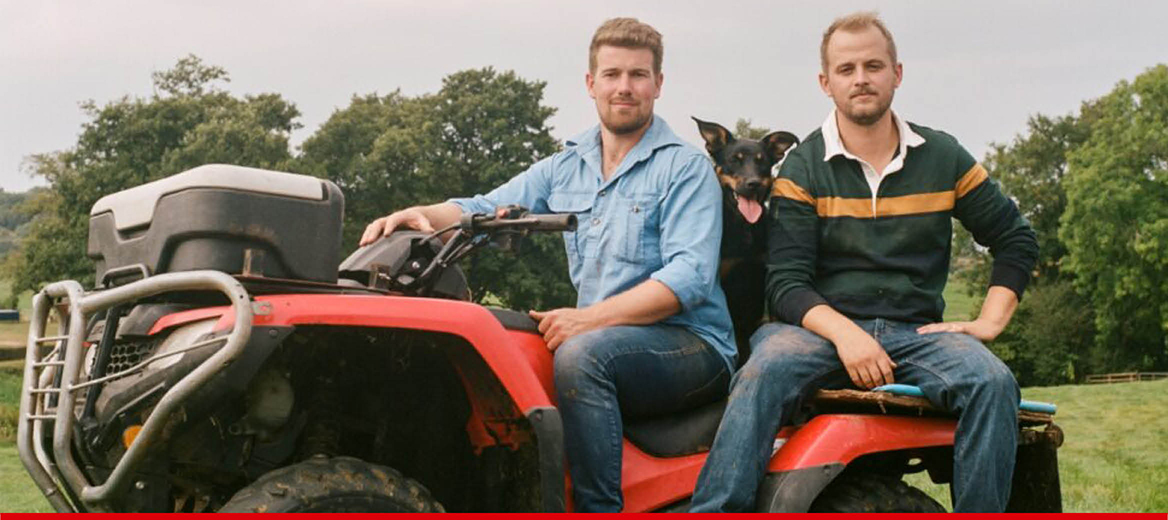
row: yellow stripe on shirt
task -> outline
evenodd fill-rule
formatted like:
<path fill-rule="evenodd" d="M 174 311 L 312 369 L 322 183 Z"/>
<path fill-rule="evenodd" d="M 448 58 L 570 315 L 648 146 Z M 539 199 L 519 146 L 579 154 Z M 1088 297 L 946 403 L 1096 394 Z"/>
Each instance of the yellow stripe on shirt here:
<path fill-rule="evenodd" d="M 780 178 L 774 181 L 772 188 L 772 196 L 777 196 L 808 204 L 815 205 L 816 201 L 807 191 L 789 179 Z"/>
<path fill-rule="evenodd" d="M 983 166 L 978 162 L 966 172 L 958 181 L 955 188 L 956 194 L 956 198 L 960 199 L 987 180 L 988 174 Z"/>

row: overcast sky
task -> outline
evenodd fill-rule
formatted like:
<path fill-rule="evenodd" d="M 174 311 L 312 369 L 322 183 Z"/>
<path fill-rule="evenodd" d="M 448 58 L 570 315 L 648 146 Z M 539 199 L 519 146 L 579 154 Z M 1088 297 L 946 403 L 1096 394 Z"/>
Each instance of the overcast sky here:
<path fill-rule="evenodd" d="M 975 2 L 919 1 L 600 1 L 582 2 L 521 0 L 439 1 L 138 1 L 90 1 L 0 0 L 0 189 L 19 192 L 44 181 L 31 178 L 19 167 L 24 156 L 72 147 L 85 117 L 77 103 L 90 98 L 102 104 L 124 95 L 143 96 L 151 94 L 150 72 L 167 69 L 190 52 L 230 72 L 229 90 L 237 94 L 277 92 L 300 107 L 302 128 L 293 135 L 294 145 L 311 135 L 334 110 L 347 106 L 352 95 L 401 89 L 406 95 L 437 91 L 444 75 L 463 69 L 490 66 L 548 82 L 544 103 L 560 109 L 551 120 L 555 137 L 566 138 L 596 123 L 594 108 L 584 89 L 588 42 L 596 26 L 609 17 L 634 16 L 655 26 L 665 37 L 664 88 L 656 109 L 683 138 L 699 143 L 690 115 L 731 125 L 741 116 L 757 125 L 804 135 L 821 123 L 831 106 L 816 84 L 819 36 L 834 17 L 857 10 L 878 9 L 896 38 L 905 75 L 894 106 L 906 119 L 952 133 L 980 159 L 991 142 L 1011 141 L 1032 114 L 1063 115 L 1158 63 L 1168 62 L 1168 2 L 1161 0 L 1105 2 L 982 0 Z"/>

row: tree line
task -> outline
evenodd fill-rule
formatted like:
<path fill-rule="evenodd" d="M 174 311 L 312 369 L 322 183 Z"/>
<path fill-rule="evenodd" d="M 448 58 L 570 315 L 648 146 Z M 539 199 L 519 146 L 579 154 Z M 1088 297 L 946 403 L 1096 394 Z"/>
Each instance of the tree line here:
<path fill-rule="evenodd" d="M 147 97 L 124 97 L 100 105 L 93 101 L 81 103 L 87 117 L 76 144 L 68 149 L 29 157 L 32 172 L 48 181 L 48 187 L 33 196 L 22 206 L 26 214 L 35 215 L 19 248 L 6 257 L 4 273 L 12 282 L 13 292 L 36 290 L 54 280 L 74 279 L 92 287 L 95 269 L 85 256 L 89 208 L 103 196 L 209 163 L 225 163 L 313 175 L 332 180 L 342 188 L 346 201 L 343 244 L 351 251 L 366 223 L 398 207 L 443 201 L 449 196 L 485 192 L 558 148 L 546 121 L 556 110 L 541 103 L 545 84 L 488 68 L 457 72 L 446 77 L 439 92 L 409 97 L 398 92 L 354 96 L 347 107 L 336 110 L 293 156 L 289 140 L 300 113 L 294 104 L 276 93 L 236 96 L 222 89 L 231 80 L 226 70 L 188 55 L 168 70 L 153 73 L 154 94 Z M 528 238 L 517 258 L 491 250 L 466 260 L 464 267 L 476 299 L 522 308 L 548 308 L 575 304 L 575 294 L 566 275 L 566 261 L 561 237 L 545 234 Z"/>
<path fill-rule="evenodd" d="M 31 171 L 49 184 L 18 199 L 19 245 L 6 258 L 3 271 L 17 291 L 39 289 L 44 283 L 67 278 L 93 284 L 93 267 L 85 256 L 88 210 L 99 197 L 208 163 L 227 163 L 315 175 L 336 182 L 347 197 L 343 244 L 352 249 L 366 223 L 391 210 L 489 190 L 559 148 L 546 121 L 556 110 L 542 103 L 545 83 L 488 68 L 460 71 L 445 77 L 438 92 L 409 97 L 398 91 L 353 96 L 347 107 L 336 110 L 293 154 L 289 141 L 301 112 L 277 92 L 238 96 L 222 89 L 231 79 L 225 70 L 188 55 L 168 70 L 153 73 L 154 93 L 146 97 L 123 97 L 100 105 L 92 100 L 81 104 L 87 119 L 73 148 L 30 156 Z M 994 144 L 983 163 L 1035 226 L 1042 253 L 1033 280 L 1011 326 L 991 346 L 1025 385 L 1069 383 L 1081 380 L 1087 373 L 1168 368 L 1168 66 L 1158 65 L 1066 116 L 1031 116 L 1026 130 L 1008 143 Z M 572 305 L 576 296 L 567 278 L 562 240 L 553 234 L 529 237 L 517 258 L 492 251 L 468 259 L 464 265 L 476 300 L 523 309 Z M 988 254 L 958 231 L 954 277 L 976 294 L 983 294 L 991 267 Z M 14 199 L 0 193 L 0 207 L 6 228 Z M 750 134 L 765 130 L 740 119 L 736 130 Z"/>
<path fill-rule="evenodd" d="M 1008 143 L 995 144 L 983 162 L 1036 229 L 1041 249 L 1033 280 L 1009 328 L 989 346 L 1009 365 L 1024 385 L 1047 385 L 1082 381 L 1088 373 L 1168 369 L 1168 66 L 1160 65 L 1150 68 L 1131 81 L 1120 81 L 1108 95 L 1083 102 L 1075 113 L 1054 117 L 1038 114 L 1028 119 L 1027 130 Z M 958 239 L 960 255 L 970 264 L 957 274 L 973 292 L 983 291 L 990 272 L 989 255 L 965 236 Z"/>

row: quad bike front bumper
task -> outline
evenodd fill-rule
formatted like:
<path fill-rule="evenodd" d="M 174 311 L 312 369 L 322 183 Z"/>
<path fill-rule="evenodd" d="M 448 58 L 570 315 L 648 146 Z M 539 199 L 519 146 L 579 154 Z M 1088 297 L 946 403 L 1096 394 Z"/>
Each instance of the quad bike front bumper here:
<path fill-rule="evenodd" d="M 111 289 L 88 293 L 74 280 L 50 284 L 34 297 L 26 354 L 18 420 L 17 445 L 20 459 L 38 487 L 58 512 L 107 511 L 109 504 L 130 482 L 132 475 L 161 437 L 167 421 L 197 390 L 241 356 L 252 332 L 253 310 L 250 296 L 241 284 L 231 276 L 217 271 L 193 271 L 157 275 Z M 107 309 L 171 291 L 219 291 L 231 302 L 234 326 L 227 335 L 198 341 L 183 349 L 153 356 L 125 370 L 93 379 L 82 371 L 89 323 Z M 74 450 L 76 422 L 90 387 L 139 372 L 158 359 L 218 344 L 217 351 L 167 389 L 105 481 L 95 482 L 82 470 Z M 56 312 L 58 334 L 45 335 L 50 315 Z"/>

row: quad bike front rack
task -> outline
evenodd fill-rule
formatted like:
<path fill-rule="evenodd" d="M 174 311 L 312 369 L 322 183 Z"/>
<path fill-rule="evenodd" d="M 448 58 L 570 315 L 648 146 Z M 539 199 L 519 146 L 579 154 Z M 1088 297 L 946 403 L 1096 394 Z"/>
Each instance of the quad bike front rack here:
<path fill-rule="evenodd" d="M 87 293 L 77 281 L 62 281 L 48 285 L 34 297 L 25 361 L 19 413 L 17 445 L 20 459 L 50 503 L 58 512 L 105 511 L 108 504 L 128 483 L 135 470 L 158 441 L 168 418 L 197 390 L 241 355 L 251 333 L 253 313 L 249 294 L 236 279 L 219 271 L 191 271 L 154 275 L 119 287 Z M 219 291 L 230 300 L 234 317 L 234 326 L 227 336 L 201 341 L 176 351 L 150 357 L 125 370 L 90 380 L 82 371 L 89 320 L 105 310 L 166 292 L 191 291 Z M 91 482 L 79 466 L 73 450 L 74 427 L 88 387 L 136 373 L 158 359 L 219 343 L 222 347 L 166 391 L 104 483 Z M 55 310 L 58 320 L 58 334 L 45 336 L 50 313 Z M 51 424 L 51 438 L 46 434 Z M 70 490 L 80 490 L 77 496 Z"/>

